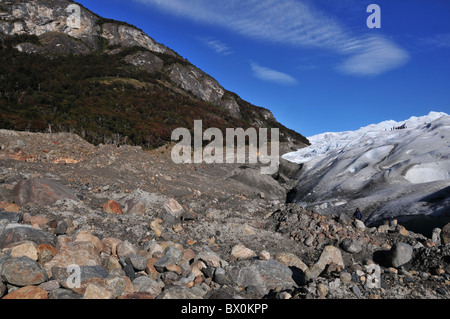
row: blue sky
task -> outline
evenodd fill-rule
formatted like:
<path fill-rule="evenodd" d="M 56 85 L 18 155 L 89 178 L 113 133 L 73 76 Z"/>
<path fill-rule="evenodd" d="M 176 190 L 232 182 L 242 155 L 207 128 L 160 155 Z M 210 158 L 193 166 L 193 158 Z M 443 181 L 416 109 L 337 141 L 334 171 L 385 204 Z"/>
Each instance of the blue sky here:
<path fill-rule="evenodd" d="M 431 111 L 450 113 L 450 1 L 446 0 L 258 0 L 230 0 L 226 1 L 200 0 L 82 0 L 77 1 L 101 16 L 127 22 L 138 27 L 157 41 L 167 46 L 216 79 L 226 89 L 234 92 L 251 103 L 268 108 L 282 124 L 306 136 L 311 136 L 322 132 L 354 130 L 366 125 L 392 119 L 398 121 L 427 114 Z M 381 28 L 369 29 L 366 22 L 371 13 L 366 12 L 369 4 L 377 4 L 381 9 Z"/>

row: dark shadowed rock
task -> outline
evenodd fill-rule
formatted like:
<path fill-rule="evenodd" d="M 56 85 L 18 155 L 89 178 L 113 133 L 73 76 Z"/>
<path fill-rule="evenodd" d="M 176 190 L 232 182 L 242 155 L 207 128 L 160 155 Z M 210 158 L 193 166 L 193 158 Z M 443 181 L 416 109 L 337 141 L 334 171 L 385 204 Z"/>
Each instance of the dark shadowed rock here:
<path fill-rule="evenodd" d="M 56 299 L 67 300 L 78 299 L 82 299 L 83 296 L 72 291 L 67 289 L 62 288 L 58 288 L 53 290 L 48 293 L 48 299 Z"/>
<path fill-rule="evenodd" d="M 202 299 L 202 297 L 195 293 L 193 290 L 186 287 L 177 286 L 173 286 L 165 289 L 163 291 L 158 297 L 157 299 Z"/>
<path fill-rule="evenodd" d="M 43 244 L 48 244 L 56 247 L 56 238 L 51 234 L 42 230 L 29 227 L 23 227 L 19 226 L 6 229 L 0 233 L 0 249 L 7 247 L 17 242 L 26 240 L 34 242 L 38 245 Z"/>
<path fill-rule="evenodd" d="M 240 182 L 253 188 L 257 191 L 257 193 L 263 192 L 268 199 L 278 199 L 285 200 L 286 196 L 286 190 L 273 178 L 269 175 L 265 174 L 261 174 L 260 170 L 258 169 L 243 167 L 235 170 L 230 178 Z"/>
<path fill-rule="evenodd" d="M 75 194 L 72 190 L 56 181 L 43 178 L 35 178 L 33 179 L 21 180 L 15 187 L 12 192 L 16 203 L 21 206 L 38 207 L 53 205 L 56 201 L 64 199 L 78 200 Z"/>
<path fill-rule="evenodd" d="M 19 213 L 13 212 L 8 212 L 0 211 L 0 221 L 3 220 L 8 222 L 6 223 L 17 223 L 21 220 L 21 216 Z"/>
<path fill-rule="evenodd" d="M 20 286 L 37 285 L 44 282 L 48 279 L 47 275 L 44 269 L 35 261 L 27 257 L 21 257 L 17 258 L 12 258 L 3 263 L 2 267 L 1 276 L 5 282 L 9 283 L 13 285 Z"/>
<path fill-rule="evenodd" d="M 129 55 L 125 57 L 125 61 L 138 67 L 141 68 L 150 73 L 153 73 L 159 71 L 163 68 L 163 60 L 162 60 L 155 55 L 150 52 L 146 51 L 140 51 L 133 54 Z"/>
<path fill-rule="evenodd" d="M 165 255 L 157 260 L 154 266 L 159 272 L 163 272 L 167 266 L 172 265 L 178 264 L 182 259 L 182 252 L 174 247 L 168 247 L 164 252 Z"/>

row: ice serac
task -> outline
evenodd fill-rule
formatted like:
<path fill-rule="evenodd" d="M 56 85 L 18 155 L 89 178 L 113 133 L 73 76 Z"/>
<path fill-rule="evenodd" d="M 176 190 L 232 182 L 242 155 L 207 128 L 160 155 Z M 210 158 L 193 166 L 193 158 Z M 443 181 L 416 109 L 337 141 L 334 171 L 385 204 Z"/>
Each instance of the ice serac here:
<path fill-rule="evenodd" d="M 423 215 L 450 217 L 450 192 L 446 191 L 450 185 L 450 116 L 444 113 L 432 112 L 425 116 L 413 117 L 403 122 L 387 121 L 367 126 L 356 131 L 325 133 L 310 137 L 311 146 L 285 155 L 284 159 L 303 164 L 302 172 L 299 178 L 299 183 L 292 195 L 293 200 L 308 206 L 315 206 L 320 212 L 329 213 L 353 212 L 358 207 L 362 209 L 367 224 L 376 223 L 386 219 L 404 216 Z"/>

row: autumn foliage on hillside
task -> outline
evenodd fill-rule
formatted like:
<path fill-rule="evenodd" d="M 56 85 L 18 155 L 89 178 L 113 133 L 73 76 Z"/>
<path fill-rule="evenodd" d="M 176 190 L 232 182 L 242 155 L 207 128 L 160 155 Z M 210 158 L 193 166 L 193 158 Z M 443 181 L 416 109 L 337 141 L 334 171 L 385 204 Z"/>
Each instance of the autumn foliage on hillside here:
<path fill-rule="evenodd" d="M 124 57 L 143 48 L 134 48 L 124 49 L 114 55 L 98 52 L 87 55 L 49 55 L 20 53 L 13 45 L 27 41 L 39 45 L 39 39 L 27 35 L 28 39 L 16 38 L 4 38 L 0 54 L 0 128 L 23 131 L 44 132 L 70 131 L 77 134 L 94 144 L 105 143 L 140 145 L 151 148 L 160 146 L 171 140 L 171 132 L 178 127 L 193 128 L 194 120 L 203 120 L 204 127 L 216 127 L 224 131 L 228 127 L 250 127 L 250 117 L 257 107 L 241 101 L 242 120 L 234 119 L 224 110 L 219 107 L 200 100 L 187 92 L 183 92 L 170 83 L 164 71 L 151 74 L 125 62 Z M 179 58 L 162 54 L 157 54 L 166 64 L 187 62 Z M 281 130 L 286 130 L 301 140 L 302 136 L 281 126 Z M 279 123 L 266 123 L 270 126 L 280 127 Z"/>

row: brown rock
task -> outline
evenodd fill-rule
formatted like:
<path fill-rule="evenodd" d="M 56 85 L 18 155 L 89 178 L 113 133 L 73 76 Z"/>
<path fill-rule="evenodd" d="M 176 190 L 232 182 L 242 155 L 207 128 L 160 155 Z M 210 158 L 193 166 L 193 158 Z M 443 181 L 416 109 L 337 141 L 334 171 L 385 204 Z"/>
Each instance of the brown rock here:
<path fill-rule="evenodd" d="M 99 253 L 103 250 L 103 242 L 97 237 L 92 234 L 89 231 L 83 230 L 79 232 L 75 239 L 75 242 L 83 242 L 83 241 L 92 243 L 95 246 Z"/>
<path fill-rule="evenodd" d="M 109 200 L 105 203 L 104 203 L 102 207 L 104 212 L 106 213 L 122 215 L 123 213 L 122 209 L 118 203 L 116 201 L 112 200 Z"/>
<path fill-rule="evenodd" d="M 0 210 L 3 210 L 7 212 L 12 212 L 19 213 L 20 208 L 19 207 L 17 204 L 5 202 L 0 202 Z"/>
<path fill-rule="evenodd" d="M 35 261 L 27 257 L 21 257 L 17 258 L 12 258 L 3 263 L 2 268 L 1 274 L 3 281 L 11 284 L 17 286 L 22 286 L 37 285 L 44 282 L 48 280 L 48 277 L 44 269 Z"/>
<path fill-rule="evenodd" d="M 105 238 L 102 240 L 103 244 L 103 250 L 104 252 L 113 256 L 117 256 L 117 245 L 121 243 L 123 241 L 121 240 L 116 238 L 110 237 L 106 238 Z"/>
<path fill-rule="evenodd" d="M 275 255 L 274 259 L 289 267 L 296 267 L 304 272 L 307 270 L 308 266 L 299 258 L 293 254 L 291 253 L 279 253 Z"/>
<path fill-rule="evenodd" d="M 144 202 L 138 202 L 128 207 L 127 213 L 129 214 L 144 215 L 146 211 L 146 206 Z"/>
<path fill-rule="evenodd" d="M 3 299 L 48 299 L 48 296 L 47 291 L 42 288 L 35 286 L 27 286 L 23 287 L 13 291 L 2 298 Z"/>
<path fill-rule="evenodd" d="M 83 299 L 113 299 L 114 295 L 113 296 L 113 291 L 104 285 L 102 285 L 98 283 L 90 283 L 86 288 L 84 294 Z"/>
<path fill-rule="evenodd" d="M 449 223 L 443 227 L 441 231 L 441 234 L 442 244 L 445 245 L 449 243 L 450 243 L 450 223 Z"/>
<path fill-rule="evenodd" d="M 179 275 L 183 274 L 182 273 L 182 270 L 180 266 L 176 265 L 169 265 L 167 266 L 166 267 L 167 271 L 171 271 L 177 273 Z"/>
<path fill-rule="evenodd" d="M 154 266 L 158 258 L 148 258 L 146 263 L 146 267 L 145 271 L 152 279 L 156 279 L 159 273 Z"/>
<path fill-rule="evenodd" d="M 28 241 L 24 241 L 15 244 L 11 251 L 11 257 L 14 258 L 25 256 L 35 261 L 38 260 L 38 252 L 36 248 L 36 244 L 34 242 Z"/>
<path fill-rule="evenodd" d="M 238 260 L 249 259 L 255 257 L 256 255 L 254 251 L 248 248 L 241 244 L 237 244 L 232 248 L 231 255 L 231 260 Z"/>
<path fill-rule="evenodd" d="M 0 249 L 11 246 L 13 244 L 25 240 L 31 241 L 39 245 L 44 243 L 47 244 L 55 244 L 56 241 L 53 235 L 40 229 L 37 229 L 29 227 L 15 227 L 4 230 L 0 234 Z"/>
<path fill-rule="evenodd" d="M 154 299 L 154 297 L 150 294 L 152 293 L 146 292 L 135 292 L 133 293 L 132 293 L 120 296 L 116 299 Z"/>
<path fill-rule="evenodd" d="M 52 246 L 47 244 L 42 244 L 36 247 L 36 248 L 38 255 L 38 260 L 40 264 L 43 264 L 49 261 L 55 256 L 57 251 L 56 251 L 55 247 Z"/>
<path fill-rule="evenodd" d="M 172 198 L 167 201 L 165 205 L 168 212 L 172 214 L 176 217 L 180 217 L 181 214 L 183 210 L 183 208 L 176 200 Z"/>
<path fill-rule="evenodd" d="M 89 242 L 69 242 L 60 248 L 57 253 L 52 260 L 44 264 L 44 268 L 47 272 L 50 278 L 51 276 L 51 269 L 53 266 L 57 266 L 66 268 L 73 264 L 80 266 L 96 266 L 101 265 L 101 260 L 99 252 L 93 244 Z"/>
<path fill-rule="evenodd" d="M 183 258 L 187 260 L 188 261 L 189 261 L 195 258 L 195 253 L 192 249 L 188 248 L 183 250 Z"/>
<path fill-rule="evenodd" d="M 162 229 L 161 224 L 163 221 L 162 219 L 156 219 L 150 223 L 150 228 L 154 231 L 156 236 L 159 237 L 160 237 L 162 233 Z"/>
<path fill-rule="evenodd" d="M 47 217 L 42 215 L 39 215 L 35 216 L 31 216 L 29 219 L 29 223 L 34 226 L 38 226 L 39 227 L 44 225 L 48 223 L 49 221 Z"/>

